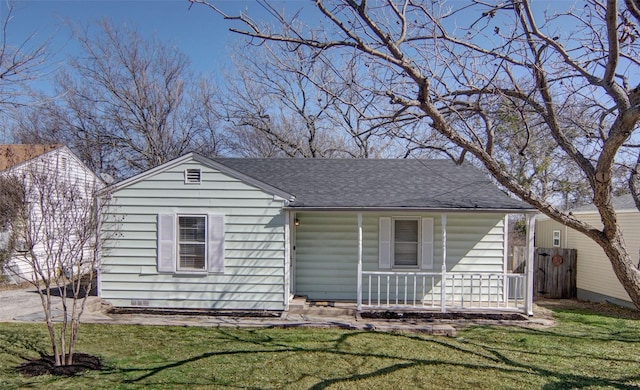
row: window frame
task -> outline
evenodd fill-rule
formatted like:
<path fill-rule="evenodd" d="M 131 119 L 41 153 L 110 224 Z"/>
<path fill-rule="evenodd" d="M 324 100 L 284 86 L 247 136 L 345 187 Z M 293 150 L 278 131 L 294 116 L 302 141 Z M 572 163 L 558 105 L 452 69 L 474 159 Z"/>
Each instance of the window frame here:
<path fill-rule="evenodd" d="M 421 250 L 422 244 L 422 224 L 421 217 L 417 216 L 416 217 L 410 216 L 404 216 L 400 217 L 391 217 L 391 269 L 420 269 L 422 256 Z M 415 264 L 396 264 L 396 221 L 415 221 L 417 229 L 416 236 L 417 241 L 415 241 L 416 251 Z M 400 241 L 400 243 L 408 243 L 412 244 L 415 242 L 410 242 Z"/>
<path fill-rule="evenodd" d="M 561 245 L 561 230 L 553 230 L 552 233 L 552 247 L 560 247 Z M 556 242 L 557 240 L 557 244 Z"/>
<path fill-rule="evenodd" d="M 209 233 L 209 219 L 207 214 L 176 214 L 176 243 L 175 247 L 176 253 L 176 259 L 175 270 L 179 273 L 206 273 L 209 266 L 208 262 L 209 246 L 207 237 Z M 204 228 L 203 241 L 184 241 L 180 239 L 181 226 L 180 222 L 181 218 L 204 218 Z M 181 264 L 182 259 L 181 250 L 181 245 L 200 245 L 204 246 L 203 261 L 203 268 L 182 267 Z"/>

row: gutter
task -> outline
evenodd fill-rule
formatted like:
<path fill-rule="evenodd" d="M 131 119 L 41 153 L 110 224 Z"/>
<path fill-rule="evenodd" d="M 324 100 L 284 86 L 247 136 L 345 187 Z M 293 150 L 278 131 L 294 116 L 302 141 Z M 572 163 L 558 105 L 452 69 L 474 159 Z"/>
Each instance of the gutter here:
<path fill-rule="evenodd" d="M 494 209 L 484 208 L 435 208 L 413 207 L 327 207 L 321 207 L 289 206 L 285 206 L 284 210 L 307 211 L 330 212 L 338 211 L 343 212 L 349 211 L 352 212 L 387 212 L 385 211 L 394 212 L 402 211 L 407 212 L 431 212 L 462 213 L 469 212 L 492 213 L 508 213 L 531 214 L 535 214 L 539 212 L 537 209 L 508 209 L 498 208 Z"/>

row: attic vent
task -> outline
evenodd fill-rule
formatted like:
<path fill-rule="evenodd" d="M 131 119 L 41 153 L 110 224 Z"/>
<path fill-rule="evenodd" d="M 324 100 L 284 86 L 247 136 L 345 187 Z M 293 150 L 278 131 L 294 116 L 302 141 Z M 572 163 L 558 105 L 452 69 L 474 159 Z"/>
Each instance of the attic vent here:
<path fill-rule="evenodd" d="M 201 183 L 201 169 L 197 168 L 199 169 L 186 169 L 185 172 L 185 183 Z"/>
<path fill-rule="evenodd" d="M 65 157 L 61 157 L 60 160 L 60 168 L 62 171 L 66 171 L 67 169 L 67 158 Z"/>

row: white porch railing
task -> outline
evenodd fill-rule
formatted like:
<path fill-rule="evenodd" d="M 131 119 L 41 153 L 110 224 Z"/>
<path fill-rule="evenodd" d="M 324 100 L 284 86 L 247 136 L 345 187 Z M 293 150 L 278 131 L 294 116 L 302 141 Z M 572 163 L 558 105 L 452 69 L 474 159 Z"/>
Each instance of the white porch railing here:
<path fill-rule="evenodd" d="M 418 272 L 362 271 L 362 292 L 358 297 L 358 309 L 403 308 L 438 309 L 442 311 L 461 309 L 508 310 L 526 312 L 526 282 L 524 274 L 487 273 L 471 273 L 449 272 L 444 273 Z"/>

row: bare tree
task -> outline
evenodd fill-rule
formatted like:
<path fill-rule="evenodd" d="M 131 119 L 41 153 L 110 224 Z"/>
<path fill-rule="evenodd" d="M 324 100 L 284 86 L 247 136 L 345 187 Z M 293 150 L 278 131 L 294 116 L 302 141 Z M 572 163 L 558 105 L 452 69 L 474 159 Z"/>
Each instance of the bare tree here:
<path fill-rule="evenodd" d="M 376 92 L 390 99 L 396 118 L 420 118 L 449 141 L 477 159 L 501 185 L 551 218 L 587 235 L 602 247 L 620 281 L 636 306 L 640 308 L 640 272 L 629 253 L 612 204 L 614 169 L 637 134 L 640 111 L 640 87 L 637 76 L 640 72 L 640 3 L 636 0 L 591 0 L 579 5 L 563 2 L 550 4 L 548 9 L 535 8 L 528 0 L 447 2 L 406 0 L 371 2 L 365 0 L 315 1 L 315 12 L 323 18 L 320 26 L 307 26 L 280 13 L 266 3 L 261 3 L 278 16 L 274 22 L 258 23 L 245 14 L 230 15 L 214 3 L 203 0 L 189 0 L 208 6 L 222 16 L 246 27 L 232 29 L 256 42 L 273 41 L 285 46 L 296 45 L 315 50 L 318 56 L 337 51 L 385 87 Z M 599 212 L 604 227 L 594 226 L 557 208 L 507 170 L 496 149 L 497 134 L 492 119 L 496 111 L 507 103 L 539 125 L 535 129 L 557 145 L 557 151 L 587 183 L 594 204 Z M 586 131 L 576 124 L 576 116 L 597 124 L 597 132 Z"/>
<path fill-rule="evenodd" d="M 551 203 L 560 205 L 567 210 L 573 207 L 587 203 L 591 201 L 589 186 L 584 177 L 566 157 L 562 152 L 556 142 L 545 134 L 544 125 L 537 121 L 525 112 L 520 112 L 517 107 L 506 105 L 496 113 L 496 117 L 492 119 L 494 123 L 495 141 L 495 149 L 494 154 L 504 170 L 518 180 L 519 184 L 539 195 L 543 199 Z"/>
<path fill-rule="evenodd" d="M 93 171 L 121 178 L 161 164 L 189 151 L 197 151 L 211 155 L 219 153 L 224 143 L 213 117 L 206 109 L 215 91 L 203 80 L 198 80 L 189 70 L 189 61 L 178 48 L 163 44 L 154 39 L 145 39 L 134 30 L 115 27 L 105 19 L 98 24 L 99 31 L 86 30 L 75 33 L 82 50 L 80 55 L 70 60 L 68 68 L 61 71 L 56 80 L 56 99 L 50 98 L 47 105 L 23 108 L 15 124 L 16 142 L 55 142 L 68 144 Z"/>
<path fill-rule="evenodd" d="M 16 210 L 19 214 L 11 226 L 11 234 L 17 248 L 11 253 L 12 269 L 15 276 L 26 281 L 34 287 L 40 297 L 56 366 L 72 364 L 81 319 L 89 292 L 95 284 L 95 272 L 99 265 L 99 251 L 102 243 L 110 237 L 99 234 L 99 228 L 109 196 L 97 196 L 102 184 L 93 175 L 61 165 L 72 164 L 67 160 L 45 156 L 34 160 L 29 164 L 11 170 L 3 179 L 17 185 L 20 193 L 24 195 L 24 201 Z M 61 313 L 57 315 L 56 308 L 61 304 Z"/>
<path fill-rule="evenodd" d="M 37 42 L 35 33 L 19 41 L 12 41 L 9 32 L 9 27 L 13 18 L 15 6 L 15 1 L 5 1 L 0 22 L 1 26 L 0 37 L 0 107 L 5 109 L 23 103 L 20 98 L 24 96 L 24 93 L 27 89 L 26 83 L 38 77 L 49 56 L 47 52 L 48 40 Z"/>
<path fill-rule="evenodd" d="M 364 88 L 364 84 L 356 79 L 357 75 L 350 63 L 339 67 L 326 56 L 316 56 L 314 52 L 300 47 L 287 47 L 281 50 L 268 44 L 261 44 L 237 53 L 233 59 L 233 66 L 226 79 L 226 92 L 219 96 L 217 110 L 230 127 L 229 131 L 234 134 L 233 145 L 236 153 L 247 156 L 328 157 L 400 157 L 407 154 L 406 146 L 391 133 L 398 126 L 381 117 L 376 121 L 370 120 L 381 112 L 380 107 L 388 105 L 388 98 L 381 99 Z"/>

